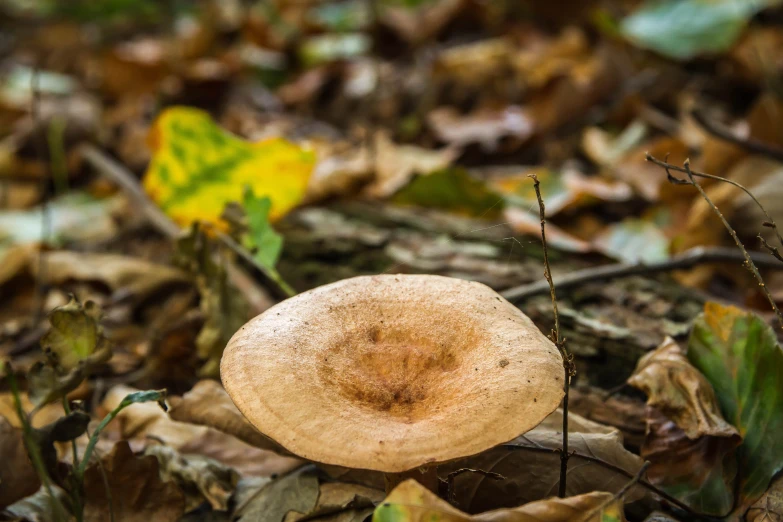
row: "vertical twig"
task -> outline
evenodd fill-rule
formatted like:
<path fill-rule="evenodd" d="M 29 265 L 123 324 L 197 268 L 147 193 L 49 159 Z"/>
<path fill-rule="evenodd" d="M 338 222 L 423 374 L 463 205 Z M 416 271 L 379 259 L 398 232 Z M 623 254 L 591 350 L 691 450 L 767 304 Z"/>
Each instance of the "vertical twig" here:
<path fill-rule="evenodd" d="M 719 217 L 725 227 L 742 253 L 745 260 L 743 266 L 750 271 L 758 283 L 769 302 L 771 307 L 777 316 L 782 329 L 783 327 L 783 315 L 777 306 L 754 262 L 736 233 L 722 213 L 712 201 L 701 186 L 695 179 L 694 175 L 690 168 L 690 162 L 687 158 L 683 165 L 685 171 L 691 183 L 699 192 L 702 197 L 713 210 L 715 214 Z"/>
<path fill-rule="evenodd" d="M 573 357 L 569 354 L 565 347 L 565 340 L 561 335 L 555 287 L 548 258 L 548 250 L 545 229 L 546 222 L 545 213 L 545 205 L 540 190 L 540 183 L 535 173 L 528 176 L 533 179 L 536 194 L 539 206 L 544 263 L 544 275 L 549 285 L 554 317 L 554 327 L 549 336 L 560 352 L 563 361 L 564 375 L 563 424 L 562 430 L 563 434 L 562 449 L 560 453 L 560 465 L 559 497 L 563 498 L 566 494 L 566 482 L 569 456 L 568 439 L 568 412 L 570 380 L 576 373 Z"/>

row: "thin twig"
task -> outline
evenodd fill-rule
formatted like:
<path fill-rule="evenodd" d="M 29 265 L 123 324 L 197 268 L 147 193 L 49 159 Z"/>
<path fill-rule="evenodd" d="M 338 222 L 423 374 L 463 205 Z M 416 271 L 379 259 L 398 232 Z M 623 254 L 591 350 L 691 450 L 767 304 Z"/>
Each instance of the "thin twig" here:
<path fill-rule="evenodd" d="M 640 482 L 645 472 L 649 466 L 651 462 L 645 462 L 638 471 L 636 475 L 628 482 L 614 495 L 588 513 L 582 520 L 587 521 L 591 520 L 594 516 L 602 512 L 606 508 L 613 503 L 622 500 L 631 488 Z"/>
<path fill-rule="evenodd" d="M 771 255 L 783 263 L 783 253 L 782 255 L 777 247 L 772 247 L 760 233 L 757 237 L 758 237 L 761 243 L 762 247 L 768 251 Z"/>
<path fill-rule="evenodd" d="M 743 266 L 750 271 L 758 283 L 769 302 L 771 307 L 777 316 L 780 322 L 781 328 L 783 328 L 783 316 L 777 306 L 754 262 L 736 233 L 722 213 L 712 201 L 701 186 L 696 180 L 690 169 L 690 163 L 688 158 L 684 163 L 684 167 L 689 179 L 694 187 L 698 190 L 702 197 L 713 210 L 720 219 L 725 227 L 732 237 L 735 243 L 742 253 L 745 260 Z"/>
<path fill-rule="evenodd" d="M 765 216 L 766 220 L 762 225 L 772 229 L 781 245 L 783 245 L 783 238 L 775 221 L 751 191 L 741 184 L 735 181 L 722 177 L 698 171 L 690 170 L 693 176 L 714 180 L 729 184 L 740 189 L 750 197 Z M 671 170 L 687 174 L 686 169 L 655 158 L 647 152 L 646 160 L 664 168 L 666 170 L 669 181 L 675 184 L 683 184 L 690 185 L 691 183 L 687 180 L 681 180 L 671 175 Z"/>
<path fill-rule="evenodd" d="M 161 210 L 151 201 L 131 172 L 125 167 L 108 156 L 99 149 L 89 143 L 81 146 L 81 156 L 98 171 L 120 187 L 133 202 L 138 206 L 145 217 L 158 231 L 168 238 L 175 239 L 181 234 L 181 229 Z M 228 263 L 227 268 L 228 276 L 234 286 L 244 294 L 253 309 L 258 313 L 268 308 L 273 304 L 265 290 L 260 287 L 248 273 L 235 263 Z M 223 243 L 230 248 L 234 249 L 223 239 Z M 257 263 L 253 263 L 255 267 L 261 270 Z"/>
<path fill-rule="evenodd" d="M 554 329 L 550 334 L 550 338 L 559 350 L 563 361 L 564 374 L 563 423 L 563 438 L 560 459 L 561 464 L 560 468 L 559 497 L 564 498 L 566 494 L 566 484 L 569 454 L 568 445 L 568 413 L 570 380 L 576 373 L 573 357 L 568 352 L 565 346 L 566 341 L 561 335 L 555 285 L 552 278 L 548 255 L 545 227 L 546 223 L 545 212 L 545 205 L 540 190 L 540 183 L 536 175 L 528 175 L 533 179 L 534 187 L 538 201 L 541 226 L 541 236 L 543 249 L 544 267 L 544 274 L 549 286 L 554 316 Z"/>
<path fill-rule="evenodd" d="M 691 268 L 698 265 L 708 263 L 734 263 L 744 261 L 744 256 L 734 248 L 722 247 L 694 247 L 663 261 L 644 264 L 630 264 L 618 263 L 578 270 L 555 278 L 555 283 L 561 291 L 590 283 L 630 276 L 651 274 Z M 549 289 L 549 284 L 547 280 L 543 279 L 535 282 L 510 288 L 500 294 L 510 301 L 525 299 L 531 297 L 545 294 Z M 783 265 L 774 259 L 762 253 L 753 252 L 749 254 L 758 267 L 783 270 Z"/>
<path fill-rule="evenodd" d="M 697 109 L 692 109 L 691 114 L 698 124 L 711 134 L 723 140 L 737 145 L 751 152 L 761 154 L 778 161 L 783 161 L 783 149 L 774 145 L 761 141 L 751 137 L 739 137 L 723 124 L 711 120 L 701 111 Z"/>

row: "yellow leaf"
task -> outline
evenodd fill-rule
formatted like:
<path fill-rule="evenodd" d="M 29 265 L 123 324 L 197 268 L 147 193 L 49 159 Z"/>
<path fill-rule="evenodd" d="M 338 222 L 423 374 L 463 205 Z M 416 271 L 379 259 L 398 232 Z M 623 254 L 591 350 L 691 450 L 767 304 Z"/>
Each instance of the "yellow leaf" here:
<path fill-rule="evenodd" d="M 186 107 L 172 107 L 162 112 L 155 121 L 148 137 L 153 156 L 144 179 L 144 188 L 153 200 L 176 222 L 183 227 L 197 220 L 217 224 L 227 202 L 242 201 L 244 188 L 248 185 L 258 197 L 268 196 L 272 204 L 269 219 L 275 222 L 302 201 L 315 161 L 314 152 L 281 138 L 273 138 L 254 143 L 247 142 L 223 130 L 204 111 Z"/>

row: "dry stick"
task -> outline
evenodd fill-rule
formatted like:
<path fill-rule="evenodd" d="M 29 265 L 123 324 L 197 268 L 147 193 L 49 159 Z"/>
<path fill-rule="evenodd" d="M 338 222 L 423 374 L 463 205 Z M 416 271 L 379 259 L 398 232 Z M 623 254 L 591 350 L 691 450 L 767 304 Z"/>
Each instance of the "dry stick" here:
<path fill-rule="evenodd" d="M 732 180 L 726 178 L 697 171 L 691 170 L 691 174 L 695 176 L 718 181 L 732 185 L 740 189 L 750 197 L 765 216 L 766 220 L 762 225 L 772 229 L 776 235 L 779 242 L 783 246 L 783 238 L 774 220 L 751 191 L 741 184 Z M 690 185 L 690 182 L 676 178 L 670 174 L 671 170 L 687 174 L 686 169 L 655 158 L 646 152 L 646 160 L 660 166 L 666 170 L 669 181 L 675 184 L 683 184 Z M 766 246 L 766 241 L 761 243 Z M 770 251 L 774 255 L 776 254 Z"/>
<path fill-rule="evenodd" d="M 723 140 L 740 146 L 748 151 L 764 155 L 779 161 L 783 161 L 783 149 L 774 145 L 749 137 L 747 138 L 739 137 L 723 124 L 711 120 L 698 109 L 693 109 L 691 114 L 698 124 L 711 134 Z"/>
<path fill-rule="evenodd" d="M 84 144 L 81 148 L 81 156 L 97 170 L 119 186 L 138 206 L 146 218 L 157 230 L 170 239 L 176 239 L 181 233 L 180 228 L 150 200 L 130 171 L 97 148 L 90 144 Z M 240 290 L 254 309 L 258 312 L 265 310 L 272 304 L 266 291 L 259 287 L 253 278 L 238 265 L 231 263 L 227 266 L 228 276 L 236 288 Z"/>
<path fill-rule="evenodd" d="M 536 175 L 529 175 L 533 180 L 538 203 L 541 226 L 541 236 L 543 248 L 544 266 L 544 275 L 549 285 L 554 317 L 554 329 L 550 334 L 550 338 L 557 347 L 563 360 L 564 376 L 563 421 L 563 439 L 560 457 L 561 467 L 560 465 L 559 497 L 563 498 L 566 494 L 566 482 L 569 456 L 568 447 L 568 406 L 569 400 L 570 378 L 576 374 L 573 358 L 567 351 L 565 347 L 565 340 L 561 336 L 555 286 L 552 278 L 548 255 L 548 251 L 545 230 L 546 221 L 545 216 L 545 205 L 540 190 L 540 183 Z"/>
<path fill-rule="evenodd" d="M 684 163 L 685 170 L 692 185 L 698 190 L 702 197 L 713 210 L 720 219 L 742 253 L 745 261 L 742 265 L 750 271 L 758 283 L 769 302 L 771 307 L 777 316 L 780 322 L 781 328 L 783 328 L 783 315 L 778 308 L 763 279 L 751 257 L 740 240 L 736 232 L 728 222 L 722 213 L 712 201 L 701 186 L 695 179 L 693 174 L 690 169 L 690 163 L 688 158 Z"/>
<path fill-rule="evenodd" d="M 645 264 L 630 264 L 618 263 L 578 270 L 555 278 L 555 283 L 560 290 L 569 289 L 589 283 L 606 280 L 637 275 L 643 275 L 691 268 L 700 264 L 711 263 L 732 263 L 745 261 L 745 257 L 734 248 L 722 247 L 694 247 L 663 261 Z M 544 294 L 549 290 L 549 283 L 546 279 L 510 288 L 500 293 L 503 297 L 511 301 L 523 299 Z M 758 267 L 783 270 L 781 263 L 764 254 L 755 252 L 749 254 Z"/>
<path fill-rule="evenodd" d="M 615 502 L 622 499 L 632 487 L 640 482 L 644 473 L 650 465 L 650 462 L 645 462 L 634 477 L 628 482 L 613 496 L 592 510 L 585 516 L 581 519 L 584 521 L 588 521 L 598 514 L 610 505 Z"/>

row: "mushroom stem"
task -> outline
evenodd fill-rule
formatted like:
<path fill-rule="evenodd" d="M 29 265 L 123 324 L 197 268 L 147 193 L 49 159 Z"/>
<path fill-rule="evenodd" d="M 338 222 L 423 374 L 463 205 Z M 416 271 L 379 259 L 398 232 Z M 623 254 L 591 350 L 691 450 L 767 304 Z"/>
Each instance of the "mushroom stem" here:
<path fill-rule="evenodd" d="M 427 468 L 417 468 L 403 472 L 397 473 L 384 473 L 386 491 L 387 495 L 398 485 L 402 482 L 408 479 L 414 479 L 423 486 L 437 494 L 439 489 L 439 482 L 436 466 L 431 466 Z"/>

